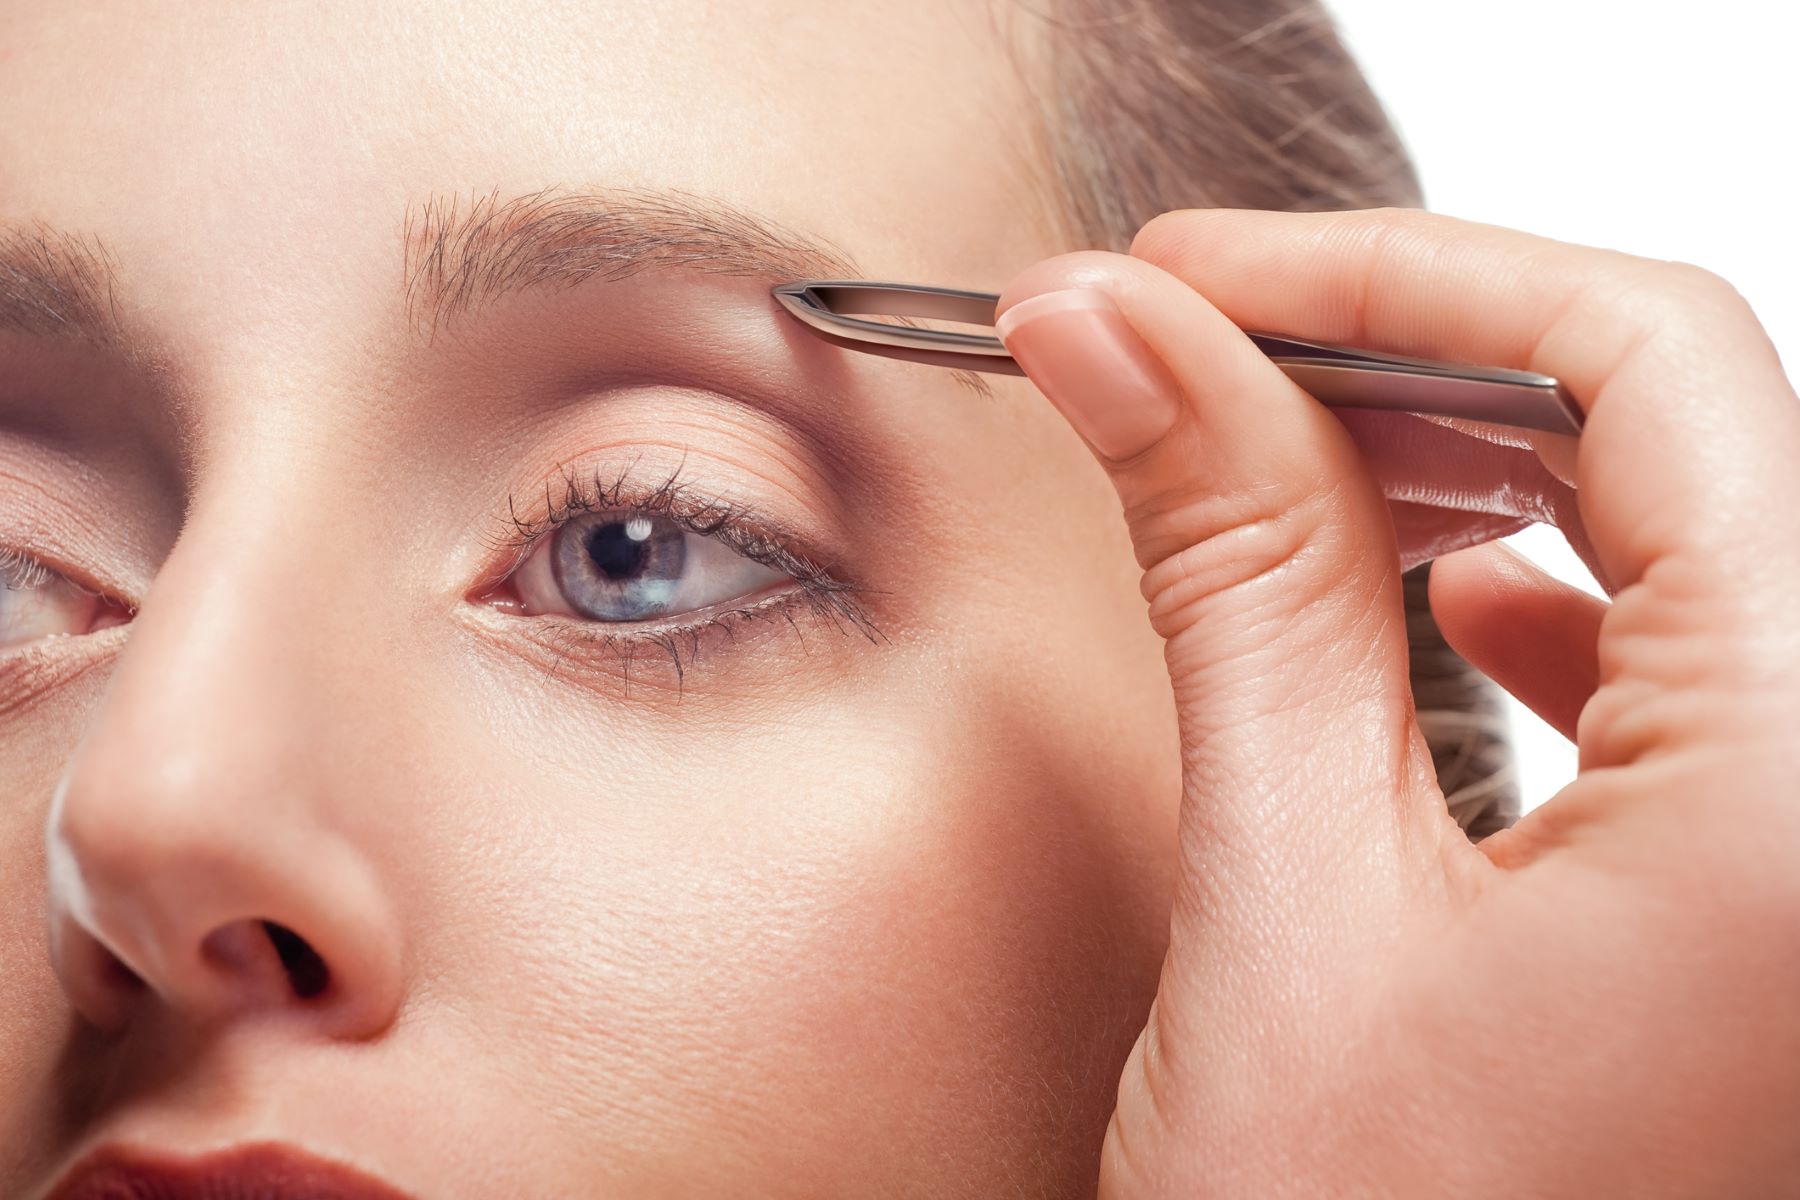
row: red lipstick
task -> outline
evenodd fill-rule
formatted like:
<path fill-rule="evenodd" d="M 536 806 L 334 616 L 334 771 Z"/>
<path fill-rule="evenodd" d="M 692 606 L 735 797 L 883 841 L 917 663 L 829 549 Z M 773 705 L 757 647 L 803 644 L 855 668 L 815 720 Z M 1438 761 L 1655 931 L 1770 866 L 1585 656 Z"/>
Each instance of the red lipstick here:
<path fill-rule="evenodd" d="M 182 1158 L 107 1146 L 76 1164 L 51 1193 L 48 1200 L 412 1200 L 404 1193 L 363 1173 L 276 1143 L 252 1145 L 202 1157 Z"/>

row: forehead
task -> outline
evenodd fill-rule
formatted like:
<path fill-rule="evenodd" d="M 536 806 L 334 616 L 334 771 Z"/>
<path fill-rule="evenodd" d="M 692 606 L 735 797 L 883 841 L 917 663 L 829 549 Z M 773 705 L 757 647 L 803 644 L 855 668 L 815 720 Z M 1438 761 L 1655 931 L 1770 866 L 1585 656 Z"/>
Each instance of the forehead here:
<path fill-rule="evenodd" d="M 396 7 L 174 3 L 89 10 L 49 0 L 0 15 L 0 111 L 21 115 L 0 123 L 0 219 L 37 219 L 104 239 L 116 256 L 127 303 L 152 306 L 163 320 L 278 324 L 392 302 L 407 214 L 441 196 L 514 195 L 556 186 L 676 188 L 720 198 L 841 246 L 877 276 L 993 288 L 1041 250 L 1023 85 L 1005 34 L 987 3 L 958 0 L 854 6 L 778 3 L 449 4 Z"/>

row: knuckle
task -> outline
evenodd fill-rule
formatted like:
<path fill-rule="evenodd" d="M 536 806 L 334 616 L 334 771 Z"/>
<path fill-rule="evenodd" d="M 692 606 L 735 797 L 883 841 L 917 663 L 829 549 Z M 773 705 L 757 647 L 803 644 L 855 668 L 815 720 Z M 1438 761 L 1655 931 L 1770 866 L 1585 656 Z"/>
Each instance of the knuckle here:
<path fill-rule="evenodd" d="M 1141 227 L 1134 236 L 1129 248 L 1130 255 L 1164 268 L 1181 258 L 1193 232 L 1196 216 L 1207 210 L 1194 208 L 1165 211 L 1153 217 Z"/>
<path fill-rule="evenodd" d="M 1417 270 L 1420 246 L 1445 236 L 1445 225 L 1454 219 L 1416 209 L 1385 207 L 1358 212 L 1351 240 L 1356 249 L 1359 267 L 1343 277 L 1339 294 L 1333 298 L 1333 308 L 1347 315 L 1349 327 L 1337 336 L 1357 346 L 1373 343 L 1370 325 L 1374 299 L 1393 277 L 1404 278 Z"/>
<path fill-rule="evenodd" d="M 1207 620 L 1224 603 L 1246 620 L 1279 622 L 1311 602 L 1343 576 L 1334 563 L 1316 561 L 1331 557 L 1332 530 L 1343 526 L 1345 499 L 1336 488 L 1316 486 L 1288 496 L 1213 496 L 1198 498 L 1139 518 L 1139 555 L 1146 568 L 1142 586 L 1153 626 L 1165 639 Z M 1308 575 L 1318 586 L 1306 587 L 1295 577 L 1298 566 L 1312 565 Z"/>
<path fill-rule="evenodd" d="M 1181 1046 L 1193 1042 L 1193 1034 L 1171 1030 L 1169 996 L 1161 993 L 1153 999 L 1141 1033 L 1120 1075 L 1116 1101 L 1103 1141 L 1101 1172 L 1105 1195 L 1138 1195 L 1162 1173 L 1169 1152 L 1190 1132 L 1197 1109 L 1191 1094 L 1192 1087 L 1176 1064 Z"/>
<path fill-rule="evenodd" d="M 1568 293 L 1544 327 L 1529 357 L 1532 363 L 1548 363 L 1602 344 L 1614 348 L 1595 377 L 1606 381 L 1625 373 L 1630 363 L 1641 359 L 1661 365 L 1688 361 L 1723 331 L 1755 319 L 1744 299 L 1730 283 L 1707 269 L 1685 262 L 1644 258 L 1615 251 L 1598 250 L 1584 279 Z"/>
<path fill-rule="evenodd" d="M 1681 336 L 1684 332 L 1718 322 L 1740 320 L 1749 310 L 1747 302 L 1731 283 L 1708 269 L 1684 261 L 1632 259 L 1635 270 L 1628 273 L 1615 296 L 1633 314 L 1643 330 L 1643 341 L 1653 337 Z"/>
<path fill-rule="evenodd" d="M 1744 298 L 1734 285 L 1720 275 L 1702 266 L 1679 260 L 1668 260 L 1658 264 L 1666 296 L 1670 301 L 1685 306 L 1701 306 L 1728 310 L 1747 307 Z"/>

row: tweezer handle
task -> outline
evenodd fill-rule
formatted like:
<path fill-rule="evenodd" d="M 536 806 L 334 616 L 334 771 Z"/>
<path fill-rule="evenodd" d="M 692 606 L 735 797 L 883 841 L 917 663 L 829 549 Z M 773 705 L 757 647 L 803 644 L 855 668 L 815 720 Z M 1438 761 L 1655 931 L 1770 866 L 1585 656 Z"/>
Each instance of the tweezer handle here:
<path fill-rule="evenodd" d="M 1580 433 L 1584 413 L 1556 378 L 1525 371 L 1421 359 L 1246 330 L 1247 336 L 1295 382 L 1326 406 L 1393 410 L 1466 419 L 1570 435 Z M 998 294 L 878 281 L 821 280 L 778 285 L 772 292 L 783 307 L 830 341 L 864 352 L 968 370 L 1024 375 L 1001 341 L 993 336 L 872 321 L 851 314 L 879 314 L 940 319 L 975 325 L 992 325 Z"/>
<path fill-rule="evenodd" d="M 1577 436 L 1583 425 L 1583 412 L 1556 378 L 1530 372 L 1411 358 L 1245 330 L 1253 342 L 1296 383 L 1326 406 L 1393 410 L 1450 417 Z"/>

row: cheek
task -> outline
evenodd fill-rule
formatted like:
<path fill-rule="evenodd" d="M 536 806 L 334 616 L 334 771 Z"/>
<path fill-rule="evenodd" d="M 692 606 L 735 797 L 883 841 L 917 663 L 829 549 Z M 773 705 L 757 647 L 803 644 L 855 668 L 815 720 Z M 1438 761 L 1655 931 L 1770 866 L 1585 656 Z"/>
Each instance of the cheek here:
<path fill-rule="evenodd" d="M 22 1179 L 43 1168 L 34 1156 L 50 1154 L 61 1131 L 55 1118 L 62 1109 L 57 1088 L 59 1068 L 76 1025 L 52 971 L 48 954 L 44 832 L 55 784 L 103 688 L 115 636 L 99 634 L 82 642 L 17 652 L 0 662 L 0 829 L 0 1064 L 0 1127 L 8 1143 L 0 1153 L 0 1194 L 15 1194 L 8 1172 L 17 1168 Z"/>
<path fill-rule="evenodd" d="M 1131 772 L 1132 748 L 1101 754 L 1076 732 L 1018 712 L 1015 689 L 980 680 L 877 703 L 836 700 L 793 722 L 758 721 L 756 736 L 695 742 L 659 773 L 645 759 L 596 776 L 592 795 L 563 808 L 555 830 L 515 822 L 463 895 L 465 960 L 443 978 L 484 988 L 452 1005 L 469 1018 L 469 1041 L 514 1064 L 515 1080 L 570 1126 L 559 1144 L 590 1147 L 604 1129 L 609 1164 L 629 1157 L 631 1186 L 656 1190 L 719 1169 L 715 1187 L 775 1194 L 803 1179 L 809 1194 L 869 1194 L 932 1163 L 946 1181 L 992 1180 L 991 1195 L 1033 1178 L 1056 1192 L 1092 1175 L 1120 1069 L 1150 1004 L 1165 936 L 1168 880 L 1153 846 L 1159 789 Z"/>

